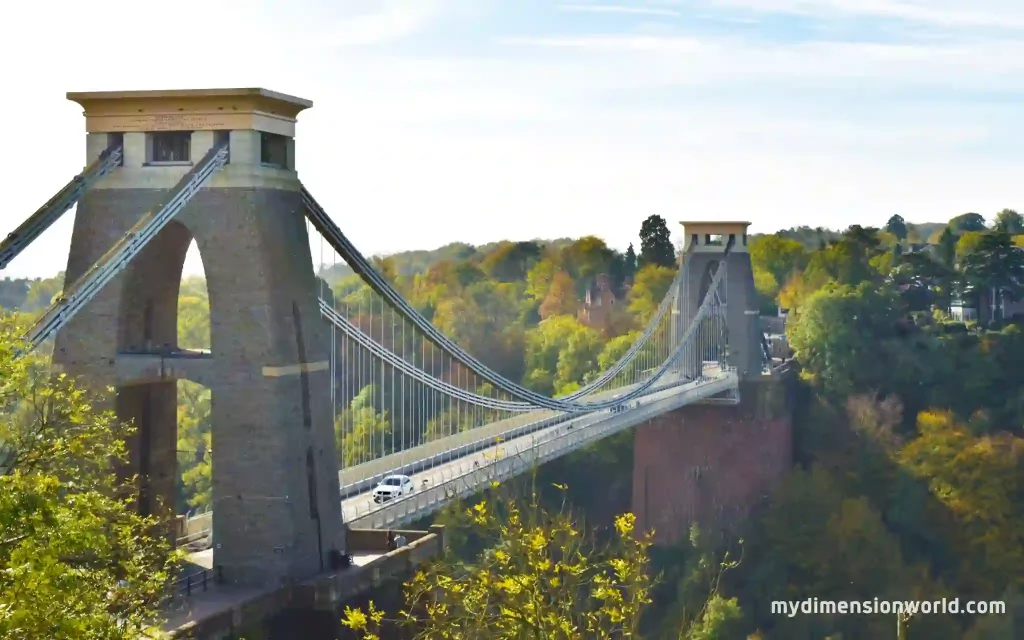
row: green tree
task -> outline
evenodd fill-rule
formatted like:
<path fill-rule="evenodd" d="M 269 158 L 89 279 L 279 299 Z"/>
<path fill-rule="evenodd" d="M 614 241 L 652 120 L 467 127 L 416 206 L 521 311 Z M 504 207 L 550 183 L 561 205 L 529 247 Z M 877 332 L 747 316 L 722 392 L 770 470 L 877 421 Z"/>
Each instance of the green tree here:
<path fill-rule="evenodd" d="M 789 341 L 803 368 L 802 374 L 831 394 L 843 396 L 877 386 L 886 379 L 891 364 L 888 360 L 892 346 L 888 341 L 893 337 L 898 313 L 898 298 L 890 291 L 867 282 L 855 287 L 833 283 L 811 294 L 786 329 Z"/>
<path fill-rule="evenodd" d="M 212 499 L 212 456 L 211 393 L 209 389 L 189 381 L 182 380 L 177 383 L 178 406 L 177 411 L 178 421 L 177 456 L 181 484 L 179 504 L 187 504 L 192 508 L 200 508 L 210 506 Z"/>
<path fill-rule="evenodd" d="M 632 279 L 637 269 L 637 257 L 632 243 L 630 243 L 625 254 L 624 263 L 624 277 Z"/>
<path fill-rule="evenodd" d="M 955 268 L 956 258 L 957 237 L 947 225 L 943 230 L 938 239 L 938 256 L 941 264 L 950 269 Z"/>
<path fill-rule="evenodd" d="M 151 518 L 139 516 L 131 499 L 122 497 L 135 493 L 132 485 L 119 482 L 110 461 L 126 463 L 124 440 L 129 428 L 117 422 L 112 413 L 93 410 L 92 401 L 99 401 L 64 375 L 53 377 L 46 363 L 33 355 L 17 359 L 19 329 L 9 318 L 0 321 L 0 488 L 0 521 L 3 531 L 0 547 L 0 637 L 25 640 L 44 638 L 63 640 L 90 638 L 105 640 L 135 639 L 159 619 L 159 608 L 174 561 L 178 558 Z"/>
<path fill-rule="evenodd" d="M 890 217 L 885 226 L 885 230 L 893 235 L 901 242 L 905 241 L 908 235 L 908 229 L 903 217 L 897 214 Z"/>
<path fill-rule="evenodd" d="M 645 325 L 654 314 L 666 295 L 676 275 L 676 269 L 653 264 L 649 264 L 640 269 L 636 275 L 635 281 L 628 294 L 629 306 L 629 311 L 633 314 L 640 325 Z"/>
<path fill-rule="evenodd" d="M 1012 209 L 1003 209 L 996 215 L 993 226 L 994 230 L 1000 231 L 1008 234 L 1012 236 L 1024 233 L 1024 216 Z"/>
<path fill-rule="evenodd" d="M 551 317 L 526 333 L 525 341 L 526 383 L 530 388 L 543 393 L 568 393 L 590 373 L 596 368 L 597 360 L 603 346 L 599 335 L 595 330 L 580 323 L 573 316 L 561 315 Z"/>
<path fill-rule="evenodd" d="M 378 411 L 373 403 L 378 389 L 372 384 L 364 387 L 353 399 L 348 407 L 340 413 L 335 422 L 335 429 L 337 452 L 344 466 L 354 466 L 386 455 L 392 451 L 392 427 L 388 411 Z"/>
<path fill-rule="evenodd" d="M 592 236 L 585 236 L 562 249 L 562 261 L 565 269 L 574 280 L 585 286 L 590 284 L 598 274 L 605 274 L 610 273 L 615 254 L 602 239 Z"/>
<path fill-rule="evenodd" d="M 981 214 L 971 212 L 960 215 L 953 218 L 949 221 L 948 226 L 953 232 L 957 234 L 969 231 L 976 231 L 978 232 L 986 230 L 985 219 Z"/>
<path fill-rule="evenodd" d="M 658 215 L 650 215 L 642 224 L 640 232 L 641 250 L 638 262 L 640 266 L 655 265 L 666 267 L 673 267 L 676 261 L 675 250 L 671 242 L 671 235 L 664 218 Z"/>
<path fill-rule="evenodd" d="M 960 265 L 964 281 L 969 289 L 980 290 L 990 289 L 998 296 L 1013 300 L 1020 299 L 1024 293 L 1024 249 L 1015 245 L 1010 235 L 1005 232 L 996 231 L 982 235 L 970 251 L 963 256 Z"/>
<path fill-rule="evenodd" d="M 62 291 L 64 286 L 65 275 L 63 271 L 53 278 L 44 278 L 36 280 L 30 285 L 26 298 L 20 310 L 27 313 L 38 313 L 48 308 L 52 303 L 55 297 L 59 295 Z"/>

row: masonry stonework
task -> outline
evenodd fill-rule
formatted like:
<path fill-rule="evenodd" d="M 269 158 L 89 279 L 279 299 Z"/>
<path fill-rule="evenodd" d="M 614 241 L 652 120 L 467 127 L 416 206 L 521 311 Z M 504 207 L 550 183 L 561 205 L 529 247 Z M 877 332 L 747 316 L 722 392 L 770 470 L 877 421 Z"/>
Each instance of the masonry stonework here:
<path fill-rule="evenodd" d="M 187 367 L 164 366 L 177 357 L 177 297 L 186 253 L 194 238 L 203 260 L 211 309 L 211 354 L 202 354 L 204 379 L 212 391 L 213 519 L 214 562 L 228 583 L 273 584 L 307 577 L 328 567 L 345 548 L 327 370 L 328 343 L 318 308 L 314 275 L 293 148 L 295 117 L 313 103 L 262 88 L 67 94 L 85 110 L 87 163 L 112 144 L 123 145 L 123 161 L 79 200 L 66 275 L 67 287 L 75 283 L 149 212 L 155 213 L 172 195 L 169 190 L 216 144 L 228 141 L 230 159 L 150 242 L 56 337 L 54 365 L 94 387 L 116 387 L 117 395 L 111 402 L 120 419 L 133 421 L 136 433 L 129 444 L 130 465 L 120 473 L 139 475 L 140 510 L 167 517 L 176 513 L 177 454 L 176 383 Z M 167 163 L 150 158 L 155 132 L 172 130 L 189 133 L 189 155 Z M 263 161 L 263 133 L 287 136 L 285 166 Z M 136 365 L 139 376 L 126 375 L 139 357 L 158 364 L 156 372 Z"/>
<path fill-rule="evenodd" d="M 786 474 L 792 462 L 792 424 L 789 400 L 789 379 L 781 376 L 764 376 L 760 379 L 740 380 L 740 405 L 695 404 L 663 415 L 637 427 L 635 432 L 632 510 L 641 530 L 655 529 L 655 545 L 671 545 L 686 536 L 691 524 L 696 523 L 707 529 L 717 529 L 742 519 L 752 507 L 767 496 Z"/>
<path fill-rule="evenodd" d="M 714 529 L 738 520 L 784 476 L 791 463 L 792 441 L 788 375 L 766 373 L 756 292 L 747 244 L 749 222 L 682 222 L 688 247 L 682 259 L 689 262 L 687 277 L 681 280 L 681 303 L 673 331 L 680 335 L 691 327 L 718 271 L 726 268 L 717 292 L 727 311 L 724 326 L 704 317 L 701 336 L 719 332 L 715 339 L 690 346 L 681 359 L 681 373 L 694 379 L 701 375 L 706 361 L 717 361 L 734 368 L 739 379 L 739 405 L 722 398 L 683 407 L 638 426 L 635 431 L 632 509 L 642 530 L 654 529 L 656 544 L 671 544 L 685 535 L 693 522 Z"/>

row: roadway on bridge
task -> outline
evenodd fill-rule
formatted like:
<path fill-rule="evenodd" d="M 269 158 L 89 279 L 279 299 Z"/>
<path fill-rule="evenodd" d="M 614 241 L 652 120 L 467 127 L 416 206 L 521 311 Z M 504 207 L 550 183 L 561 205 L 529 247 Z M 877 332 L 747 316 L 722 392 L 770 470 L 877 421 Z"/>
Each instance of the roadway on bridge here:
<path fill-rule="evenodd" d="M 342 501 L 342 509 L 345 522 L 358 528 L 377 528 L 381 526 L 381 518 L 376 515 L 386 509 L 392 510 L 399 509 L 402 502 L 421 502 L 430 495 L 428 502 L 434 503 L 443 501 L 445 492 L 452 490 L 446 484 L 457 478 L 471 474 L 480 476 L 469 483 L 478 486 L 488 475 L 488 466 L 496 460 L 530 452 L 533 442 L 549 442 L 560 436 L 576 433 L 592 425 L 609 419 L 613 415 L 609 409 L 592 413 L 506 441 L 411 475 L 414 487 L 414 493 L 378 505 L 373 502 L 373 487 Z M 638 400 L 643 403 L 659 398 L 673 395 L 684 389 L 695 389 L 707 383 L 691 384 L 643 396 Z M 721 370 L 716 366 L 706 368 L 707 381 L 716 379 Z"/>
<path fill-rule="evenodd" d="M 608 414 L 608 410 L 592 414 L 587 414 L 579 418 L 501 443 L 412 475 L 414 487 L 414 494 L 431 490 L 438 491 L 440 487 L 454 478 L 472 471 L 478 466 L 482 468 L 497 457 L 514 453 L 517 444 L 521 450 L 528 446 L 532 438 L 540 440 L 581 427 L 585 420 L 593 421 L 596 416 L 605 418 Z M 366 516 L 375 509 L 379 509 L 389 503 L 375 504 L 372 497 L 373 487 L 364 492 L 343 500 L 342 509 L 345 522 L 359 525 L 358 520 Z M 403 499 L 408 499 L 413 496 L 406 495 Z"/>

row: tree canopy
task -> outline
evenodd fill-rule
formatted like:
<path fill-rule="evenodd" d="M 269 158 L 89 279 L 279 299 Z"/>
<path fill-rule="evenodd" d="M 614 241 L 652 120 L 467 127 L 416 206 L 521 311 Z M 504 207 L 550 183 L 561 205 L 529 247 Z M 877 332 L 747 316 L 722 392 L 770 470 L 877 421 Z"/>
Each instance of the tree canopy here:
<path fill-rule="evenodd" d="M 155 520 L 137 515 L 133 500 L 134 486 L 117 479 L 110 462 L 125 462 L 127 428 L 116 421 L 111 413 L 93 409 L 94 398 L 63 375 L 52 377 L 47 363 L 33 356 L 16 359 L 20 332 L 15 320 L 4 318 L 0 320 L 0 474 L 0 521 L 4 528 L 0 545 L 0 637 L 15 639 L 133 639 L 155 622 L 175 557 Z"/>

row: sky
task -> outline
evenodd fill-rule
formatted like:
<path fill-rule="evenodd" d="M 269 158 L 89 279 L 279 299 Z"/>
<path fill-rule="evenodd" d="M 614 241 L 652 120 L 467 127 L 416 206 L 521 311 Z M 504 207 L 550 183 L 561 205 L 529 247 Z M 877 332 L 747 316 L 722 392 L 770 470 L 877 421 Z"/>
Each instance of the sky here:
<path fill-rule="evenodd" d="M 12 4 L 0 43 L 5 89 L 0 111 L 8 151 L 0 156 L 6 204 L 0 212 L 0 236 L 6 235 L 84 166 L 84 119 L 79 106 L 64 99 L 67 91 L 259 86 L 311 99 L 315 106 L 299 115 L 296 138 L 297 168 L 304 184 L 365 254 L 376 254 L 462 242 L 597 235 L 619 250 L 637 239 L 641 221 L 652 213 L 663 216 L 674 232 L 684 219 L 748 219 L 757 233 L 801 224 L 839 228 L 855 223 L 880 226 L 895 212 L 910 221 L 939 221 L 971 210 L 989 217 L 1002 208 L 1024 209 L 1024 3 L 1019 0 L 638 0 L 561 2 L 554 0 L 182 0 L 163 4 L 111 0 L 95 3 L 57 1 Z M 48 276 L 64 268 L 72 223 L 70 214 L 12 263 L 2 276 Z M 186 270 L 196 273 L 202 264 L 191 254 Z"/>

